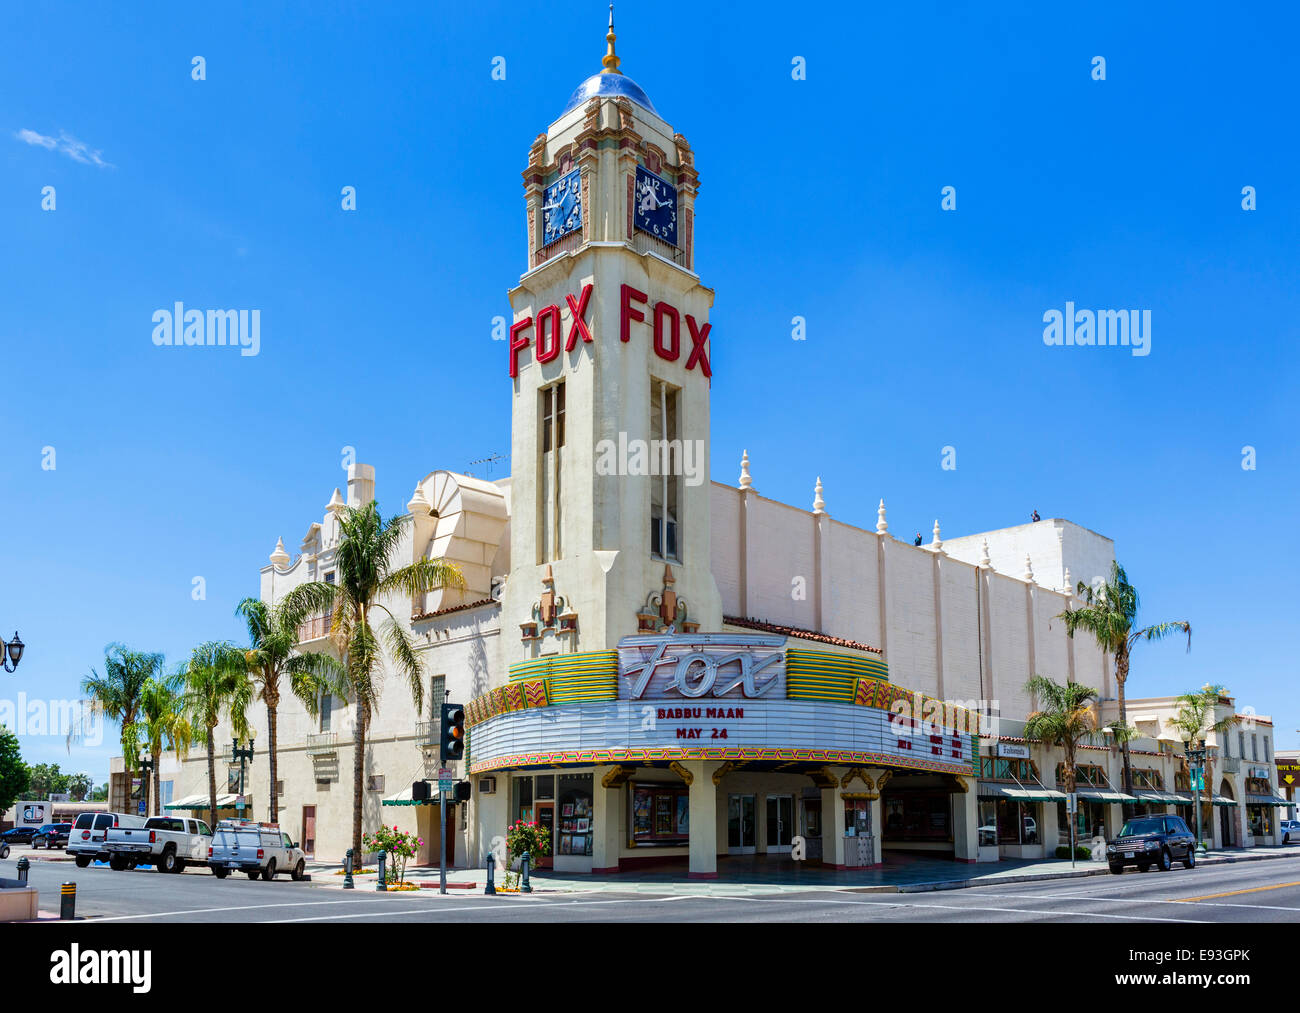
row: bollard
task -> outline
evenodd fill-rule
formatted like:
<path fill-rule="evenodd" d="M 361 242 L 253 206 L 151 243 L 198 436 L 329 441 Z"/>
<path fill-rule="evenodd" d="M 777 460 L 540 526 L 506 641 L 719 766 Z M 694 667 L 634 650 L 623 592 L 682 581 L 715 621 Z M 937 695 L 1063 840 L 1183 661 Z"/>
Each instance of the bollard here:
<path fill-rule="evenodd" d="M 355 889 L 352 873 L 353 849 L 349 848 L 346 852 L 345 859 L 345 876 L 343 885 L 343 889 Z"/>
<path fill-rule="evenodd" d="M 25 886 L 27 885 L 30 864 L 28 856 L 24 855 L 18 861 L 16 867 L 19 882 Z"/>
<path fill-rule="evenodd" d="M 61 889 L 61 901 L 60 920 L 75 920 L 76 886 L 75 882 L 63 882 Z"/>
<path fill-rule="evenodd" d="M 532 892 L 530 881 L 530 853 L 525 851 L 521 857 L 521 864 L 522 878 L 520 892 L 525 893 Z"/>
<path fill-rule="evenodd" d="M 385 893 L 387 889 L 386 882 L 385 863 L 386 853 L 382 850 L 378 852 L 378 880 L 376 890 Z"/>
<path fill-rule="evenodd" d="M 485 895 L 496 895 L 496 890 L 494 884 L 494 869 L 495 863 L 493 854 L 489 852 L 486 857 L 486 878 Z"/>

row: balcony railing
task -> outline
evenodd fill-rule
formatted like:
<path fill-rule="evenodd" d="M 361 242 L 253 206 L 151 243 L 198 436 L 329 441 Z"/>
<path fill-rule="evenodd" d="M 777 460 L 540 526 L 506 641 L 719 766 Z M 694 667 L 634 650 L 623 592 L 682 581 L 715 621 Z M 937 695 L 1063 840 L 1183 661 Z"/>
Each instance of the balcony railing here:
<path fill-rule="evenodd" d="M 1235 774 L 1240 773 L 1241 767 L 1241 759 L 1236 757 L 1224 757 L 1221 761 L 1224 774 Z"/>
<path fill-rule="evenodd" d="M 306 753 L 311 756 L 323 756 L 337 753 L 337 732 L 324 732 L 315 734 L 308 734 L 306 742 Z"/>
<path fill-rule="evenodd" d="M 582 230 L 575 230 L 555 241 L 538 249 L 534 255 L 534 266 L 537 266 L 562 253 L 574 251 L 583 243 Z"/>
<path fill-rule="evenodd" d="M 297 638 L 299 643 L 304 643 L 329 636 L 331 624 L 331 615 L 327 613 L 312 617 L 299 625 Z"/>
<path fill-rule="evenodd" d="M 685 266 L 685 251 L 645 232 L 636 231 L 633 235 L 633 248 L 639 253 L 654 253 L 680 266 Z"/>
<path fill-rule="evenodd" d="M 418 722 L 416 726 L 416 741 L 422 745 L 435 743 L 439 742 L 440 732 L 440 722 L 431 720 L 427 721 Z"/>

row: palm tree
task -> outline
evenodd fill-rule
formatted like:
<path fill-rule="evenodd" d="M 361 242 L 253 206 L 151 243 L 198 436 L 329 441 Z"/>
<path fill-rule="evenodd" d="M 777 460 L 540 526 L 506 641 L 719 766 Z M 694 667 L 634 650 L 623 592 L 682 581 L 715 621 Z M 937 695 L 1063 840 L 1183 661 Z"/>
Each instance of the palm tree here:
<path fill-rule="evenodd" d="M 140 743 L 137 722 L 143 692 L 150 679 L 163 676 L 164 656 L 160 653 L 134 651 L 115 641 L 105 648 L 105 672 L 102 676 L 92 668 L 91 674 L 82 680 L 81 691 L 89 698 L 91 711 L 107 720 L 120 722 L 120 741 L 125 769 L 128 776 L 136 770 Z M 75 730 L 68 735 L 69 745 L 76 736 Z"/>
<path fill-rule="evenodd" d="M 334 690 L 343 676 L 342 666 L 329 655 L 297 652 L 297 625 L 285 624 L 282 610 L 274 609 L 264 601 L 252 597 L 241 600 L 235 612 L 246 620 L 251 646 L 243 651 L 247 674 L 253 685 L 251 694 L 266 704 L 268 720 L 270 783 L 270 823 L 278 822 L 278 799 L 276 789 L 278 771 L 277 748 L 277 713 L 281 700 L 281 681 L 287 676 L 290 692 L 302 702 L 309 715 L 316 717 L 322 689 Z"/>
<path fill-rule="evenodd" d="M 1077 630 L 1082 629 L 1092 634 L 1103 652 L 1114 655 L 1119 708 L 1119 727 L 1128 727 L 1126 708 L 1125 687 L 1129 672 L 1131 650 L 1139 640 L 1159 640 L 1178 632 L 1186 633 L 1188 651 L 1190 651 L 1191 627 L 1188 621 L 1164 622 L 1137 629 L 1136 620 L 1139 604 L 1138 593 L 1128 580 L 1124 570 L 1117 562 L 1112 561 L 1109 577 L 1096 591 L 1084 582 L 1078 582 L 1077 592 L 1084 602 L 1084 607 L 1068 609 L 1057 617 L 1064 620 L 1068 636 L 1072 638 Z M 1121 743 L 1123 767 L 1123 791 L 1132 794 L 1132 773 L 1129 741 L 1125 738 Z"/>
<path fill-rule="evenodd" d="M 1233 713 L 1216 720 L 1216 707 L 1230 695 L 1224 686 L 1206 683 L 1198 692 L 1181 694 L 1178 698 L 1179 712 L 1169 723 L 1175 730 L 1187 733 L 1189 743 L 1203 742 L 1210 732 L 1222 733 L 1240 723 L 1240 717 Z M 1214 795 L 1213 760 L 1207 749 L 1203 763 L 1205 770 L 1205 784 L 1208 798 L 1212 800 Z M 1190 763 L 1186 752 L 1181 760 L 1190 777 Z"/>
<path fill-rule="evenodd" d="M 229 642 L 206 642 L 195 648 L 184 672 L 185 690 L 184 709 L 193 727 L 193 739 L 206 743 L 209 782 L 210 826 L 215 828 L 217 821 L 217 799 L 214 746 L 214 733 L 224 711 L 228 716 L 236 738 L 247 738 L 249 730 L 246 715 L 251 685 L 247 677 L 243 652 Z"/>
<path fill-rule="evenodd" d="M 159 759 L 165 748 L 184 755 L 193 739 L 192 727 L 185 711 L 181 694 L 184 673 L 178 672 L 162 679 L 152 678 L 145 683 L 140 700 L 140 718 L 136 726 L 135 740 L 147 749 L 152 761 L 152 799 L 155 812 L 159 812 L 160 794 L 160 780 Z"/>
<path fill-rule="evenodd" d="M 1062 686 L 1045 676 L 1035 675 L 1026 683 L 1026 692 L 1039 702 L 1039 707 L 1028 715 L 1025 725 L 1025 737 L 1062 747 L 1066 753 L 1062 772 L 1067 793 L 1072 794 L 1076 791 L 1077 766 L 1075 757 L 1080 741 L 1091 734 L 1096 727 L 1096 712 L 1093 706 L 1098 699 L 1098 692 L 1094 689 L 1071 681 Z"/>
<path fill-rule="evenodd" d="M 393 593 L 409 597 L 446 587 L 464 588 L 464 579 L 458 567 L 449 561 L 424 559 L 396 568 L 392 560 L 400 547 L 408 514 L 383 519 L 374 500 L 360 508 L 345 508 L 340 515 L 340 539 L 336 553 L 337 583 L 309 582 L 292 589 L 281 602 L 282 622 L 294 629 L 311 615 L 330 612 L 330 635 L 343 660 L 342 695 L 358 707 L 354 727 L 354 782 L 352 844 L 355 855 L 362 854 L 362 814 L 365 735 L 378 700 L 382 642 L 398 671 L 408 681 L 417 713 L 423 706 L 422 663 L 407 629 L 380 599 Z M 374 610 L 384 613 L 377 631 L 371 617 Z"/>

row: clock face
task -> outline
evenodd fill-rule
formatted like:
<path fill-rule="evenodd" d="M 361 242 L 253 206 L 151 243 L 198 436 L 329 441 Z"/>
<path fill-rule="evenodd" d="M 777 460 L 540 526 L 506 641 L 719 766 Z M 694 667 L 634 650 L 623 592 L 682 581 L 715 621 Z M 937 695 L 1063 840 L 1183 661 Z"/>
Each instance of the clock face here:
<path fill-rule="evenodd" d="M 677 247 L 677 188 L 642 166 L 637 165 L 634 187 L 634 226 Z"/>
<path fill-rule="evenodd" d="M 543 203 L 544 229 L 544 244 L 548 244 L 581 227 L 582 223 L 582 212 L 580 186 L 580 170 L 575 169 L 545 188 Z"/>

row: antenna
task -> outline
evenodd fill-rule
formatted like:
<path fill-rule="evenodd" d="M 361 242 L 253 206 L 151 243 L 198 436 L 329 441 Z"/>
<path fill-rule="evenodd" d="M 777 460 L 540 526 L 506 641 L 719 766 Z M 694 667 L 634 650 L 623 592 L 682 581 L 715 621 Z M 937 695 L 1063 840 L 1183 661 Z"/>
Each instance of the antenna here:
<path fill-rule="evenodd" d="M 493 464 L 498 461 L 509 459 L 509 455 L 505 455 L 495 452 L 489 456 L 471 461 L 466 472 L 469 477 L 474 477 L 472 469 L 475 465 L 482 464 L 486 464 L 487 468 L 487 475 L 490 477 L 492 473 Z"/>

